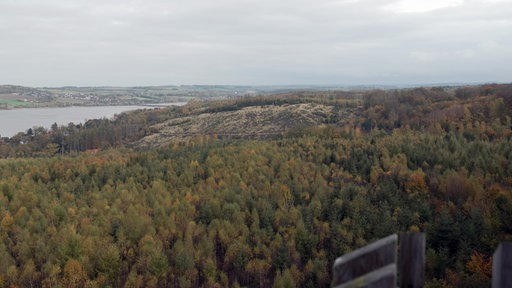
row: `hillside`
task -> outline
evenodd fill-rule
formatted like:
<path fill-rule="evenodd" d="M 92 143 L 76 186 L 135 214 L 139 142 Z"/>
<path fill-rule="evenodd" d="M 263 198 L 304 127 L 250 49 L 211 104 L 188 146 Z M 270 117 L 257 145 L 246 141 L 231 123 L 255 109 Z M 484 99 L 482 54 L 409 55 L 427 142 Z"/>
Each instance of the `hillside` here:
<path fill-rule="evenodd" d="M 261 96 L 247 96 L 224 100 L 206 101 L 193 101 L 182 107 L 172 106 L 165 108 L 140 110 L 120 114 L 114 120 L 102 119 L 94 119 L 82 124 L 55 126 L 49 130 L 39 127 L 22 132 L 10 138 L 4 138 L 0 146 L 0 156 L 4 157 L 45 155 L 58 153 L 81 152 L 92 149 L 100 149 L 124 146 L 142 150 L 165 146 L 174 143 L 188 142 L 196 138 L 209 137 L 228 140 L 244 139 L 261 140 L 277 139 L 302 129 L 325 125 L 341 126 L 356 121 L 356 112 L 362 109 L 362 99 L 360 93 L 339 92 L 298 92 Z"/>
<path fill-rule="evenodd" d="M 197 86 L 193 85 L 185 86 L 153 86 L 131 87 L 43 87 L 37 88 L 9 85 L 0 85 L 0 109 L 77 106 L 98 106 L 121 105 L 139 105 L 160 103 L 185 102 L 197 99 L 218 99 L 228 97 L 234 95 L 244 95 L 254 93 L 261 90 L 250 87 L 236 86 Z"/>
<path fill-rule="evenodd" d="M 0 251 L 0 287 L 329 287 L 332 265 L 336 257 L 389 234 L 408 231 L 420 231 L 426 234 L 426 287 L 490 287 L 492 254 L 498 243 L 512 239 L 512 85 L 486 85 L 454 88 L 437 87 L 359 92 L 301 92 L 213 101 L 196 101 L 182 107 L 143 110 L 119 115 L 116 119 L 91 120 L 83 124 L 32 130 L 0 141 Z"/>
<path fill-rule="evenodd" d="M 355 121 L 356 113 L 362 106 L 362 98 L 360 93 L 338 91 L 324 92 L 307 92 L 303 91 L 263 96 L 255 96 L 235 98 L 230 100 L 193 102 L 185 107 L 174 109 L 154 124 L 149 126 L 148 133 L 141 139 L 135 142 L 132 146 L 141 149 L 160 147 L 170 143 L 185 142 L 201 137 L 213 137 L 217 139 L 232 140 L 242 139 L 249 140 L 268 140 L 281 138 L 289 133 L 293 133 L 302 129 L 326 125 L 342 126 Z"/>
<path fill-rule="evenodd" d="M 136 142 L 135 146 L 139 148 L 150 148 L 159 147 L 170 143 L 188 141 L 194 138 L 205 135 L 213 136 L 219 139 L 252 139 L 265 140 L 278 138 L 291 131 L 301 128 L 321 125 L 329 122 L 335 112 L 338 118 L 350 117 L 351 110 L 344 110 L 344 113 L 336 112 L 333 106 L 310 103 L 301 104 L 273 105 L 266 105 L 245 107 L 234 111 L 188 113 L 193 115 L 185 115 L 150 126 L 151 134 Z"/>

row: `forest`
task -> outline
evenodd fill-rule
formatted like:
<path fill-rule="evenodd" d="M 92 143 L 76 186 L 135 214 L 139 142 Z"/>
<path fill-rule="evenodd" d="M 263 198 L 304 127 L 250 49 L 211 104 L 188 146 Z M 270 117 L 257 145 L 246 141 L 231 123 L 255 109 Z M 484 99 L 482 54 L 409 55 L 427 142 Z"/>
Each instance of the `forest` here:
<path fill-rule="evenodd" d="M 395 90 L 298 92 L 212 101 L 198 101 L 182 107 L 139 111 L 120 115 L 115 119 L 91 120 L 83 124 L 31 129 L 0 141 L 0 287 L 329 287 L 335 258 L 390 234 L 409 231 L 426 232 L 426 287 L 490 287 L 492 255 L 499 242 L 512 240 L 512 84 L 490 84 L 477 86 L 416 88 Z M 330 106 L 332 112 L 321 123 L 290 129 L 268 140 L 248 135 L 239 139 L 225 139 L 207 131 L 203 135 L 146 149 L 133 145 L 137 140 L 157 132 L 154 125 L 169 119 L 206 112 L 213 116 L 223 111 L 243 109 L 253 106 L 290 105 L 295 103 L 310 103 Z"/>

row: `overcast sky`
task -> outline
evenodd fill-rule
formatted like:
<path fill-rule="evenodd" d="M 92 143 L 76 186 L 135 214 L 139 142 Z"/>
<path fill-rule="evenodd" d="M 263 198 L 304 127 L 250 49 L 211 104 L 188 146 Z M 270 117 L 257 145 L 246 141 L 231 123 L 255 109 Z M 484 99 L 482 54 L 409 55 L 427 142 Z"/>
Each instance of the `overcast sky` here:
<path fill-rule="evenodd" d="M 184 84 L 278 85 L 283 84 L 320 85 L 400 84 L 512 82 L 512 0 L 132 0 L 0 0 L 0 84 L 13 84 L 37 87 L 46 86 L 122 86 Z"/>

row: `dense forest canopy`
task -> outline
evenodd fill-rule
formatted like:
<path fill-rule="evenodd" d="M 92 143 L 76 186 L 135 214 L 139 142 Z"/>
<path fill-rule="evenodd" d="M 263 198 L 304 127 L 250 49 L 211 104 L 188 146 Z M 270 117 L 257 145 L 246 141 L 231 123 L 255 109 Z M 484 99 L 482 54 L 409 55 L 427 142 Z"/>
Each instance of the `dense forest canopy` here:
<path fill-rule="evenodd" d="M 359 92 L 307 92 L 233 99 L 216 102 L 195 102 L 183 107 L 139 111 L 120 115 L 114 120 L 92 120 L 80 125 L 55 126 L 50 129 L 36 128 L 3 140 L 0 145 L 0 207 L 0 287 L 329 287 L 331 267 L 336 257 L 389 234 L 408 231 L 423 231 L 427 237 L 426 287 L 490 287 L 492 254 L 499 241 L 512 241 L 512 85 L 486 85 L 457 88 L 445 87 Z M 145 149 L 133 143 L 160 132 L 158 123 L 186 116 L 219 117 L 222 113 L 254 107 L 292 105 L 305 103 L 330 107 L 317 121 L 282 131 L 274 137 L 260 138 L 256 133 L 228 140 L 211 131 L 180 141 L 172 141 L 152 149 Z"/>

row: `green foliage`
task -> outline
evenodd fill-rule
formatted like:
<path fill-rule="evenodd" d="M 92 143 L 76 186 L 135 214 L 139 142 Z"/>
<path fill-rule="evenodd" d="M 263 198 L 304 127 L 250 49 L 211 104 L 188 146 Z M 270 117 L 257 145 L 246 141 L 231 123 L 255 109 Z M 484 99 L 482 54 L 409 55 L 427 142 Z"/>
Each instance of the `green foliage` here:
<path fill-rule="evenodd" d="M 112 243 L 98 243 L 95 254 L 93 255 L 95 259 L 95 266 L 97 271 L 99 275 L 106 275 L 107 279 L 114 282 L 118 274 L 121 266 L 121 262 L 119 250 L 117 246 Z"/>
<path fill-rule="evenodd" d="M 220 141 L 199 139 L 188 143 L 174 144 L 155 150 L 137 152 L 124 148 L 114 149 L 95 154 L 64 155 L 0 160 L 0 285 L 8 286 L 64 287 L 68 286 L 139 287 L 143 285 L 159 287 L 227 287 L 231 286 L 262 287 L 329 287 L 331 268 L 334 258 L 391 233 L 406 231 L 424 231 L 427 235 L 427 287 L 454 287 L 489 284 L 488 263 L 498 241 L 512 239 L 512 164 L 512 145 L 506 117 L 501 117 L 509 102 L 491 89 L 487 96 L 472 97 L 447 95 L 446 91 L 433 89 L 386 93 L 388 101 L 402 103 L 393 123 L 381 113 L 379 93 L 372 94 L 360 119 L 350 127 L 321 126 L 313 127 L 272 141 Z M 465 106 L 472 117 L 465 118 L 464 113 L 445 122 L 453 106 Z M 373 124 L 367 132 L 362 131 L 366 115 L 371 115 Z M 500 115 L 500 124 L 488 122 L 485 114 Z M 338 100 L 333 96 L 315 100 L 325 102 Z M 104 125 L 100 122 L 87 124 L 98 128 Z M 69 125 L 67 131 L 84 129 Z M 302 96 L 292 101 L 307 101 Z"/>

